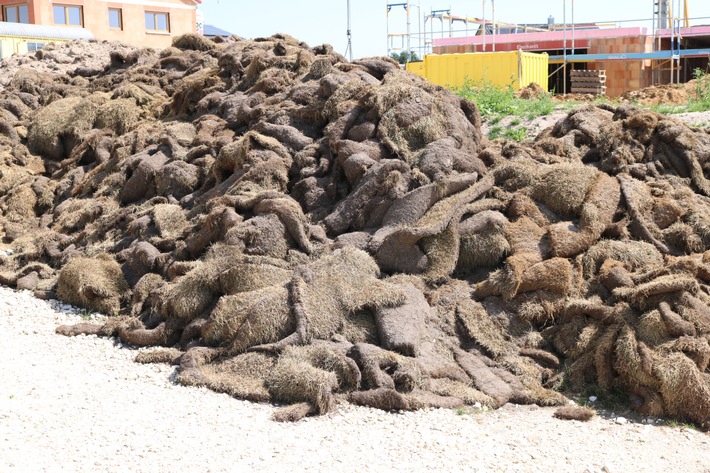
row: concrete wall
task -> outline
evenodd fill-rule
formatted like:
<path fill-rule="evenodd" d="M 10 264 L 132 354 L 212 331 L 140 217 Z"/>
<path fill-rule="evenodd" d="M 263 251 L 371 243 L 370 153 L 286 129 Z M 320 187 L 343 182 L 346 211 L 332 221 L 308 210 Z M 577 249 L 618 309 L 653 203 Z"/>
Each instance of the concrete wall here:
<path fill-rule="evenodd" d="M 123 2 L 102 0 L 26 0 L 0 0 L 0 5 L 14 5 L 20 3 L 25 3 L 30 6 L 30 23 L 50 25 L 54 24 L 52 9 L 54 4 L 83 6 L 84 27 L 90 30 L 97 39 L 122 41 L 131 44 L 159 48 L 170 46 L 173 37 L 186 33 L 194 33 L 196 29 L 196 16 L 195 3 L 191 0 L 132 0 Z M 170 33 L 145 31 L 145 11 L 169 13 L 170 22 Z M 123 30 L 109 29 L 108 8 L 117 8 L 122 9 L 123 23 Z"/>

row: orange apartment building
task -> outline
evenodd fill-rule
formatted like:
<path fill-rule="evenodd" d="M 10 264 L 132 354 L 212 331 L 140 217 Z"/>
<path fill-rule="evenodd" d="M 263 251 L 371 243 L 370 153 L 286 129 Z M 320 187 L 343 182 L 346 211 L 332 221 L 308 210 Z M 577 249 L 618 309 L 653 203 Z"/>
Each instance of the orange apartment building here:
<path fill-rule="evenodd" d="M 197 24 L 196 11 L 197 6 L 203 0 L 127 0 L 121 1 L 99 0 L 0 0 L 2 8 L 2 21 L 12 23 L 25 23 L 50 26 L 82 27 L 90 31 L 96 39 L 120 41 L 135 45 L 159 48 L 170 46 L 173 37 L 187 33 L 195 33 Z"/>

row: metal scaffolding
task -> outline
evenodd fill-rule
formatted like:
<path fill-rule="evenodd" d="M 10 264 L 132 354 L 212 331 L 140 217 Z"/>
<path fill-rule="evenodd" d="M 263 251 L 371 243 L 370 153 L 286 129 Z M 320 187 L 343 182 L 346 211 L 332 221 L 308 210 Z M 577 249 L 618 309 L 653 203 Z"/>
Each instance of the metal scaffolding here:
<path fill-rule="evenodd" d="M 549 51 L 549 63 L 559 65 L 559 69 L 552 71 L 552 75 L 560 75 L 564 78 L 556 90 L 567 93 L 567 72 L 583 63 L 633 61 L 642 62 L 642 83 L 677 83 L 688 80 L 694 63 L 702 65 L 704 59 L 710 59 L 710 26 L 703 25 L 690 27 L 691 21 L 695 24 L 709 18 L 688 18 L 688 0 L 653 0 L 653 17 L 630 20 L 618 20 L 607 22 L 575 23 L 574 0 L 570 0 L 571 6 L 571 20 L 568 0 L 563 0 L 563 19 L 557 25 L 551 16 L 547 24 L 521 25 L 496 21 L 494 1 L 487 5 L 485 0 L 481 0 L 482 17 L 454 15 L 450 9 L 431 10 L 420 16 L 425 26 L 412 33 L 409 2 L 388 4 L 388 16 L 393 7 L 403 6 L 407 12 L 407 34 L 391 34 L 388 27 L 388 55 L 393 49 L 394 41 L 400 41 L 399 49 L 408 49 L 410 59 L 415 39 L 421 56 L 434 52 L 436 43 L 439 53 L 467 51 L 475 52 L 509 51 L 513 48 L 534 51 Z M 634 36 L 633 48 L 627 48 L 620 43 L 612 43 L 616 49 L 607 50 L 604 41 L 623 36 Z M 465 35 L 468 39 L 460 42 L 455 39 Z M 599 48 L 591 45 L 599 39 Z"/>
<path fill-rule="evenodd" d="M 407 50 L 408 59 L 411 59 L 411 41 L 410 2 L 404 2 L 402 3 L 387 3 L 387 56 L 389 57 L 392 51 L 397 50 Z M 390 14 L 393 7 L 403 7 L 406 14 L 406 33 L 390 33 Z M 393 46 L 393 41 L 397 38 L 401 39 L 401 44 L 399 48 Z M 405 48 L 405 40 L 406 42 L 406 49 Z"/>

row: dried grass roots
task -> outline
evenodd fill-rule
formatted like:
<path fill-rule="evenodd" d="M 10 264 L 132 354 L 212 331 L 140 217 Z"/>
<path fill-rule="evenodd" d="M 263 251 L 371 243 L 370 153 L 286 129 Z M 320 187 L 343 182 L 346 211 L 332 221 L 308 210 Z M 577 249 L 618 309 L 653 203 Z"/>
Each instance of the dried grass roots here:
<path fill-rule="evenodd" d="M 118 315 L 102 326 L 62 327 L 60 333 L 115 335 L 129 343 L 170 348 L 144 360 L 177 362 L 182 383 L 200 385 L 241 398 L 292 404 L 275 416 L 282 421 L 328 412 L 342 399 L 391 410 L 481 403 L 495 408 L 507 402 L 559 405 L 566 402 L 553 386 L 580 388 L 589 383 L 630 393 L 639 412 L 673 416 L 701 424 L 710 420 L 709 336 L 710 223 L 708 215 L 710 137 L 670 118 L 626 106 L 591 105 L 575 110 L 532 142 L 485 141 L 477 106 L 406 72 L 388 58 L 370 58 L 349 62 L 326 46 L 311 48 L 286 34 L 251 41 L 228 39 L 218 43 L 189 34 L 161 52 L 116 47 L 103 70 L 54 75 L 21 68 L 0 92 L 5 114 L 0 122 L 0 227 L 13 254 L 0 257 L 1 282 L 38 291 L 89 309 Z M 73 46 L 57 45 L 54 56 Z"/>

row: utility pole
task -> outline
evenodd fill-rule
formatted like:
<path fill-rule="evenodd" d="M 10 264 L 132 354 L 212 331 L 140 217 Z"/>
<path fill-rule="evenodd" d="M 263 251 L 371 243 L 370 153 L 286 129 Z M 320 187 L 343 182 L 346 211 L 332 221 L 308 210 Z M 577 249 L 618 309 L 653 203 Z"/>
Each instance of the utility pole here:
<path fill-rule="evenodd" d="M 354 60 L 353 59 L 352 46 L 351 21 L 351 15 L 350 0 L 347 0 L 347 41 L 346 56 L 347 54 L 350 61 Z"/>

